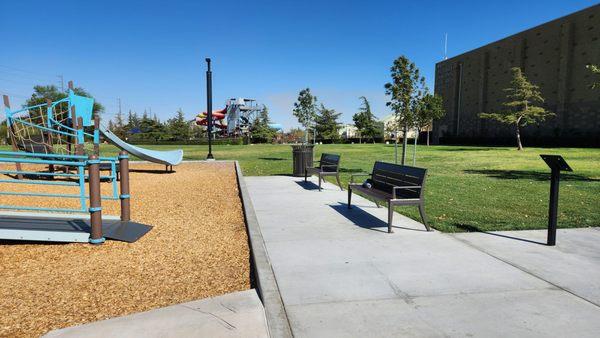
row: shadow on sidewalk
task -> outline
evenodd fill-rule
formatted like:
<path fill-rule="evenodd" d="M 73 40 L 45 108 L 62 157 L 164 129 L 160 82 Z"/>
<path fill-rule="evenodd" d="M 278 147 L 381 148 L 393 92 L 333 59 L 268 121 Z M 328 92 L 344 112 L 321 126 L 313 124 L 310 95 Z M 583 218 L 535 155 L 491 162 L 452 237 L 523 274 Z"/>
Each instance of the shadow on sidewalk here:
<path fill-rule="evenodd" d="M 528 239 L 511 236 L 503 234 L 496 233 L 485 231 L 480 230 L 478 227 L 466 224 L 455 224 L 454 226 L 463 230 L 467 230 L 465 231 L 475 233 L 480 233 L 488 235 L 500 237 L 508 239 L 521 241 L 545 246 L 546 244 L 545 242 L 541 242 Z"/>
<path fill-rule="evenodd" d="M 301 187 L 306 190 L 318 190 L 318 185 L 310 181 L 305 182 L 303 179 L 300 181 L 295 181 L 295 183 L 299 185 Z"/>
<path fill-rule="evenodd" d="M 340 204 L 328 205 L 333 209 L 359 227 L 371 230 L 380 232 L 387 233 L 387 221 L 379 218 L 363 210 L 362 207 L 355 205 L 352 206 L 352 209 L 348 209 L 346 204 L 339 202 Z M 426 232 L 426 230 L 405 227 L 394 225 L 392 227 L 396 229 L 410 230 L 411 231 Z"/>

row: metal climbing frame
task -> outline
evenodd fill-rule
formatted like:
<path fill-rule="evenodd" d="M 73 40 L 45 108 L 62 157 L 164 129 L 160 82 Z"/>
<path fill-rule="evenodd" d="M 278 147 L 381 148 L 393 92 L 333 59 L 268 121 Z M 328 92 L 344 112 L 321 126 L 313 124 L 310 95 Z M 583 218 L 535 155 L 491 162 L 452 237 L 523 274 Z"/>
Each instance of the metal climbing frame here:
<path fill-rule="evenodd" d="M 26 179 L 0 179 L 0 183 L 8 184 L 75 187 L 78 193 L 35 192 L 11 191 L 0 191 L 0 195 L 50 198 L 79 199 L 79 208 L 57 208 L 16 205 L 0 205 L 0 209 L 31 211 L 80 213 L 90 213 L 91 230 L 90 243 L 98 244 L 104 242 L 104 238 L 102 234 L 101 200 L 121 200 L 121 221 L 129 221 L 130 216 L 129 191 L 129 171 L 128 156 L 127 152 L 121 152 L 118 158 L 112 157 L 99 157 L 95 155 L 66 155 L 0 151 L 0 163 L 8 163 L 32 165 L 46 165 L 56 167 L 61 166 L 65 168 L 76 168 L 76 174 L 68 170 L 62 173 L 56 172 L 36 171 L 20 169 L 16 170 L 0 170 L 0 174 L 19 176 Z M 109 180 L 112 185 L 112 194 L 103 196 L 101 193 L 100 184 L 102 180 Z M 112 169 L 109 175 L 101 176 L 99 168 L 101 163 L 109 163 Z M 121 171 L 120 194 L 117 179 L 117 160 Z M 86 180 L 90 184 L 86 193 Z"/>

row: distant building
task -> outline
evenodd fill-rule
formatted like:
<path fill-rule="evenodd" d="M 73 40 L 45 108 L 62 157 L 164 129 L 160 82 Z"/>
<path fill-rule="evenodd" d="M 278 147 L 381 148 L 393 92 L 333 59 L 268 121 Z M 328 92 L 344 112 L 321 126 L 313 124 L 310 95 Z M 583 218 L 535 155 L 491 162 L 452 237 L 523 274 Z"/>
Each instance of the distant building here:
<path fill-rule="evenodd" d="M 522 135 L 526 144 L 600 145 L 600 93 L 588 87 L 594 77 L 585 66 L 590 63 L 600 64 L 600 4 L 591 7 L 522 32 L 441 62 L 436 65 L 435 84 L 435 93 L 442 96 L 446 115 L 434 123 L 432 136 L 434 142 L 514 143 L 515 127 L 479 118 L 478 113 L 500 111 L 506 95 L 503 89 L 509 87 L 511 76 L 510 67 L 520 67 L 529 80 L 540 87 L 547 108 L 557 115 L 538 125 L 529 126 L 523 129 Z"/>
<path fill-rule="evenodd" d="M 354 138 L 360 137 L 359 136 L 358 129 L 352 124 L 346 124 L 342 125 L 338 132 L 341 137 L 345 139 Z"/>
<path fill-rule="evenodd" d="M 383 122 L 384 128 L 384 140 L 393 140 L 395 136 L 396 132 L 395 119 L 395 114 L 389 114 L 381 119 L 380 121 Z M 414 138 L 416 133 L 414 129 L 412 128 L 407 131 L 407 138 Z M 402 138 L 403 136 L 402 129 L 403 128 L 399 127 L 397 137 Z"/>

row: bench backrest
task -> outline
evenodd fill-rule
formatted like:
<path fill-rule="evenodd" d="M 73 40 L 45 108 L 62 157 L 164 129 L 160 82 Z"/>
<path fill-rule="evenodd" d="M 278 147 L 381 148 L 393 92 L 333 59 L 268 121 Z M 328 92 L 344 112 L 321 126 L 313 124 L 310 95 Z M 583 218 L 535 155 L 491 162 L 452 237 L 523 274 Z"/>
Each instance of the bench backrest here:
<path fill-rule="evenodd" d="M 340 159 L 340 155 L 334 154 L 322 153 L 320 160 L 320 165 L 323 171 L 328 172 L 337 172 L 338 170 Z"/>
<path fill-rule="evenodd" d="M 374 165 L 372 173 L 372 188 L 392 194 L 394 186 L 420 186 L 423 188 L 405 189 L 398 189 L 396 192 L 398 197 L 405 198 L 421 198 L 423 193 L 427 169 L 377 161 Z"/>

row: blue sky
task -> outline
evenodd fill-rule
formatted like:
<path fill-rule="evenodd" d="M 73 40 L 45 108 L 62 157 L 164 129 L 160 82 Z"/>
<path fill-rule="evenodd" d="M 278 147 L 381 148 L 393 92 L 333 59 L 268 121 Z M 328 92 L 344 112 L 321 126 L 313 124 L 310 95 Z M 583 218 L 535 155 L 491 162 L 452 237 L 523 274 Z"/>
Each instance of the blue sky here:
<path fill-rule="evenodd" d="M 229 97 L 251 97 L 269 106 L 274 122 L 282 123 L 286 129 L 297 125 L 291 111 L 298 92 L 307 86 L 327 106 L 341 112 L 343 122 L 350 122 L 360 103 L 358 97 L 364 95 L 370 100 L 375 114 L 380 117 L 388 114 L 383 86 L 389 80 L 389 68 L 395 58 L 404 54 L 415 62 L 433 89 L 435 63 L 443 58 L 444 33 L 449 33 L 448 53 L 450 57 L 573 12 L 594 5 L 596 1 L 572 0 L 506 1 L 279 1 L 51 1 L 4 1 L 0 13 L 0 29 L 2 40 L 0 51 L 0 92 L 10 94 L 13 105 L 20 105 L 31 93 L 33 84 L 57 84 L 59 74 L 88 90 L 107 108 L 106 119 L 117 111 L 117 97 L 121 98 L 124 111 L 150 109 L 162 119 L 169 118 L 180 106 L 190 119 L 197 113 L 205 110 L 205 56 L 213 58 L 213 108 L 220 108 Z"/>

